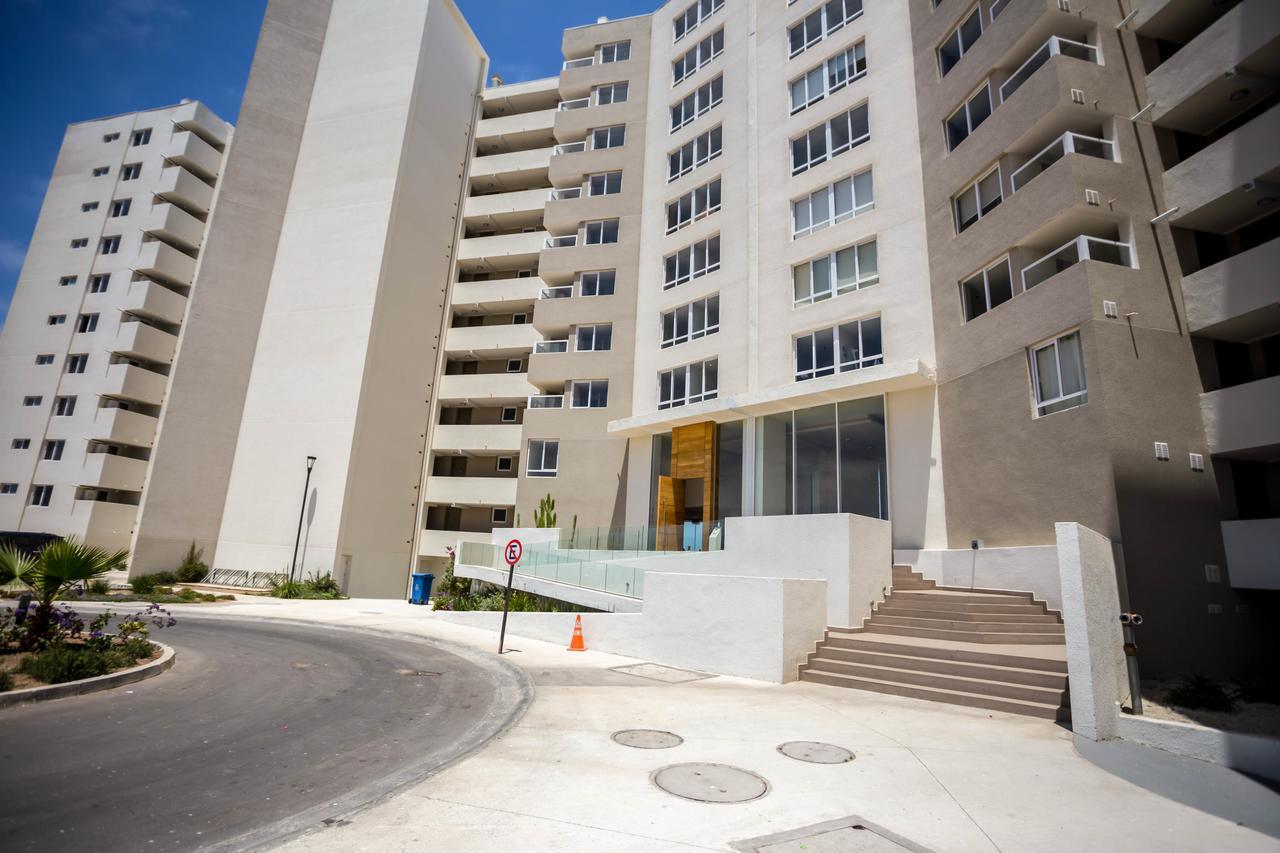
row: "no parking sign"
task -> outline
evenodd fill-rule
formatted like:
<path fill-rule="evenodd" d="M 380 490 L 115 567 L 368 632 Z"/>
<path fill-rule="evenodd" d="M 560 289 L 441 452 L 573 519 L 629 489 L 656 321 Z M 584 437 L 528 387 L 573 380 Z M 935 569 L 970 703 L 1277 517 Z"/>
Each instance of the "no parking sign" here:
<path fill-rule="evenodd" d="M 508 580 L 504 596 L 504 604 L 499 643 L 498 654 L 502 654 L 505 637 L 505 630 L 513 581 L 514 569 L 523 554 L 523 543 L 518 539 L 512 539 L 507 542 L 503 551 L 503 557 L 509 568 Z"/>

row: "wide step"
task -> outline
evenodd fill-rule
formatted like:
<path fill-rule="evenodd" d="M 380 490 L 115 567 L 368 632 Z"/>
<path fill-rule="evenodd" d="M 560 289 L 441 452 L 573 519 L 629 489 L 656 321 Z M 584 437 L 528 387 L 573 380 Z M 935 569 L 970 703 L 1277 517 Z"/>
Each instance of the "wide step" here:
<path fill-rule="evenodd" d="M 937 643 L 917 644 L 877 637 L 849 629 L 841 630 L 828 630 L 827 637 L 818 648 L 838 648 L 849 651 L 897 655 L 943 662 L 955 662 L 1033 670 L 1065 675 L 1067 671 L 1065 660 L 1061 660 L 1020 654 L 1016 655 L 985 651 L 968 640 L 959 645 Z"/>
<path fill-rule="evenodd" d="M 1065 688 L 1039 687 L 1017 684 L 1000 680 L 1000 674 L 995 674 L 995 678 L 979 678 L 933 673 L 899 668 L 895 666 L 881 666 L 864 663 L 852 663 L 825 657 L 815 657 L 805 666 L 805 670 L 832 673 L 887 682 L 891 682 L 1003 698 L 1008 698 L 1056 706 L 1061 705 Z"/>
<path fill-rule="evenodd" d="M 1049 644 L 1060 645 L 1064 643 L 1064 635 L 1044 633 L 994 633 L 960 630 L 951 630 L 878 624 L 869 624 L 864 630 L 871 633 L 975 643 L 1014 644 Z"/>
<path fill-rule="evenodd" d="M 819 657 L 841 663 L 863 664 L 894 669 L 1003 682 L 1062 691 L 1066 690 L 1067 678 L 1065 674 L 1013 665 L 985 664 L 893 653 L 876 650 L 851 649 L 825 642 L 819 651 L 808 656 L 810 665 Z"/>
<path fill-rule="evenodd" d="M 875 610 L 875 616 L 891 616 L 934 620 L 945 619 L 973 622 L 1032 623 L 1046 623 L 1059 624 L 1056 616 L 1043 612 L 976 612 L 971 609 L 958 609 L 946 610 L 897 606 L 889 600 Z M 985 606 L 976 604 L 975 608 Z"/>
<path fill-rule="evenodd" d="M 914 602 L 918 601 L 971 604 L 1026 604 L 1033 603 L 1033 599 L 1030 593 L 1010 593 L 1006 594 L 988 593 L 977 593 L 940 589 L 935 589 L 930 591 L 909 591 L 898 594 L 902 599 L 908 599 Z"/>
<path fill-rule="evenodd" d="M 1055 720 L 1069 719 L 1069 709 L 1055 704 L 996 697 L 957 690 L 934 688 L 864 677 L 853 676 L 819 670 L 801 669 L 800 680 L 914 698 Z"/>

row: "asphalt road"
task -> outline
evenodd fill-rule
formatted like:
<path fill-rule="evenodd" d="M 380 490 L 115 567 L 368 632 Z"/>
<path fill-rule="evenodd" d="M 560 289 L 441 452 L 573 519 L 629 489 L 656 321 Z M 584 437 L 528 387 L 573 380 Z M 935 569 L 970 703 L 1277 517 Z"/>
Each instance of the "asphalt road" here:
<path fill-rule="evenodd" d="M 155 678 L 105 692 L 0 710 L 0 850 L 118 851 L 258 848 L 346 815 L 480 747 L 518 713 L 530 695 L 524 681 L 488 657 L 407 638 L 258 621 L 179 616 L 179 624 L 153 635 L 178 650 L 176 666 Z"/>

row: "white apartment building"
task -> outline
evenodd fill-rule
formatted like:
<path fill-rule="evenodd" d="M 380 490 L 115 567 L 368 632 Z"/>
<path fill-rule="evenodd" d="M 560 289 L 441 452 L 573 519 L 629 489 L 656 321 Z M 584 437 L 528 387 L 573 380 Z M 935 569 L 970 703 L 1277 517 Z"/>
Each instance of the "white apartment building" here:
<path fill-rule="evenodd" d="M 191 291 L 233 128 L 197 101 L 70 125 L 65 134 L 0 341 L 0 530 L 71 535 L 111 549 L 129 548 L 168 394 L 171 369 L 180 351 Z"/>

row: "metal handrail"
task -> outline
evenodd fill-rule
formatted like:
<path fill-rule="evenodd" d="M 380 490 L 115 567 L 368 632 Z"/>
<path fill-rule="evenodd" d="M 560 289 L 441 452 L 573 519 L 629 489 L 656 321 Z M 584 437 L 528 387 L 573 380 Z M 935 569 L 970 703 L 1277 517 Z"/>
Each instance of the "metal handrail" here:
<path fill-rule="evenodd" d="M 1028 58 L 999 88 L 1001 104 L 1019 88 L 1042 66 L 1053 56 L 1064 54 L 1079 59 L 1087 59 L 1095 64 L 1099 64 L 1097 47 L 1057 36 L 1051 36 L 1047 41 L 1033 52 Z"/>
<path fill-rule="evenodd" d="M 1112 161 L 1116 160 L 1115 142 L 1109 140 L 1067 131 L 1029 159 L 1011 175 L 1012 192 L 1016 192 L 1058 160 L 1070 153 L 1079 153 Z M 1029 175 L 1019 184 L 1019 178 L 1027 169 L 1037 165 L 1041 167 Z M 1105 155 L 1093 151 L 1106 151 Z M 1054 155 L 1049 159 L 1045 159 L 1047 155 Z"/>
<path fill-rule="evenodd" d="M 1085 260 L 1095 260 L 1133 268 L 1133 248 L 1131 244 L 1081 234 L 1022 268 L 1020 275 L 1024 291 L 1041 283 L 1060 272 Z M 1028 284 L 1028 272 L 1043 263 L 1058 260 L 1058 264 L 1052 271 Z M 1113 247 L 1114 259 L 1106 256 L 1106 252 L 1093 252 L 1090 248 L 1091 243 Z M 1059 259 L 1055 257 L 1072 248 L 1075 249 L 1074 257 L 1066 263 L 1060 263 L 1068 258 Z"/>

